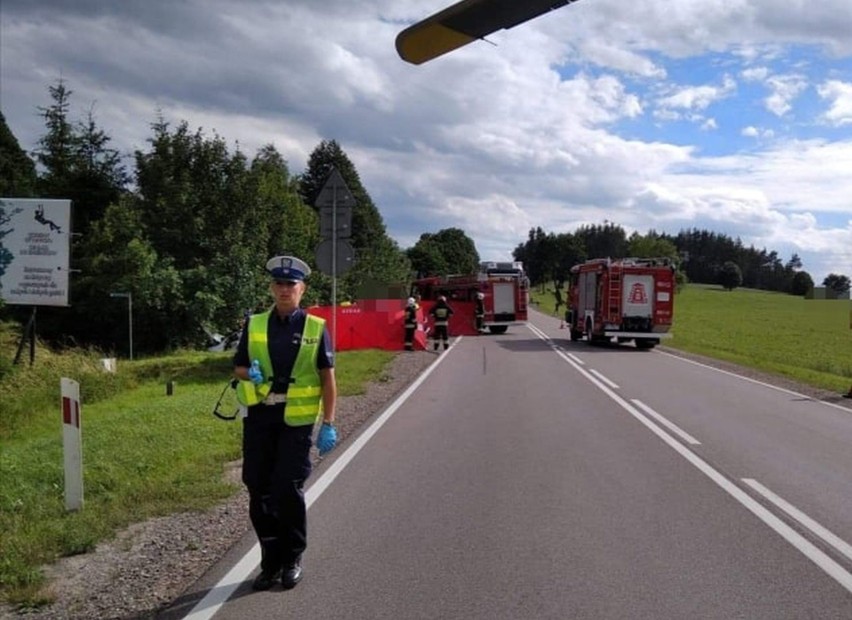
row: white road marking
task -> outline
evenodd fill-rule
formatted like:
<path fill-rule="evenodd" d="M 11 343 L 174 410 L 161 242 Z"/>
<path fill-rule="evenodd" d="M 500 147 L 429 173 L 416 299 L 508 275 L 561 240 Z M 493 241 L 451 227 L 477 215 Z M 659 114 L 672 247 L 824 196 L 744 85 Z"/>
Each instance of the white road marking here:
<path fill-rule="evenodd" d="M 401 394 L 384 411 L 305 492 L 306 505 L 308 509 L 321 495 L 366 444 L 437 367 L 463 337 L 459 336 L 455 338 L 449 349 L 445 351 Z M 239 586 L 243 584 L 260 563 L 261 556 L 259 544 L 256 543 L 238 562 L 193 608 L 185 617 L 186 620 L 208 620 L 213 617 Z"/>
<path fill-rule="evenodd" d="M 613 389 L 619 389 L 619 386 L 608 378 L 598 371 L 594 369 L 590 369 L 590 372 L 603 382 Z"/>
<path fill-rule="evenodd" d="M 695 467 L 798 550 L 848 591 L 852 594 L 852 574 L 842 566 L 775 515 L 756 501 L 743 490 L 673 437 L 612 390 L 588 371 L 576 364 L 562 352 L 557 350 L 557 354 L 597 387 Z"/>
<path fill-rule="evenodd" d="M 679 436 L 686 442 L 693 445 L 700 445 L 702 443 L 684 431 L 675 424 L 638 399 L 631 399 L 631 402 L 660 423 Z"/>
<path fill-rule="evenodd" d="M 852 546 L 820 524 L 754 479 L 744 478 L 741 480 L 793 518 L 817 536 L 822 539 L 846 557 L 852 561 Z"/>
<path fill-rule="evenodd" d="M 816 398 L 794 391 L 741 375 L 674 354 L 657 350 L 653 352 L 655 354 L 668 356 L 676 359 L 680 361 L 685 362 L 749 382 L 774 390 L 804 399 L 812 402 L 816 402 L 848 413 L 851 410 L 848 407 Z"/>

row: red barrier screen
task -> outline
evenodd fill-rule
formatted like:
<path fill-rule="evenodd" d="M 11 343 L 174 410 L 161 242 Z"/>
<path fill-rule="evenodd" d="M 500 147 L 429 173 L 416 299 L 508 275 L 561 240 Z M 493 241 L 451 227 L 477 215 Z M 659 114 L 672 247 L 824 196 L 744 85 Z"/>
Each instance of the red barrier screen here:
<path fill-rule="evenodd" d="M 326 320 L 333 338 L 335 321 L 337 334 L 334 349 L 340 351 L 359 349 L 377 348 L 387 350 L 402 350 L 404 343 L 404 316 L 405 300 L 390 299 L 388 300 L 360 300 L 348 306 L 315 306 L 307 308 L 308 312 Z M 461 335 L 476 335 L 473 302 L 454 302 L 450 300 L 450 305 L 454 311 L 449 323 L 449 332 L 451 337 Z M 418 312 L 418 329 L 415 335 L 415 350 L 425 350 L 427 343 L 427 330 L 432 324 L 427 312 L 434 302 L 422 302 Z"/>

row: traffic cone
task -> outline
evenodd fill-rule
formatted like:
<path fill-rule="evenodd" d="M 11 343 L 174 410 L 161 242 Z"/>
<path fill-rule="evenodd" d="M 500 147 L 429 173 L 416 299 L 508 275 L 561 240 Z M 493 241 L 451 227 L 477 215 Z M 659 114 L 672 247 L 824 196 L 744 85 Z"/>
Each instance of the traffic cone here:
<path fill-rule="evenodd" d="M 559 329 L 564 329 L 565 327 L 564 318 L 560 323 Z"/>
<path fill-rule="evenodd" d="M 844 394 L 843 397 L 848 398 L 852 398 L 852 388 L 851 386 L 848 392 L 849 393 Z"/>

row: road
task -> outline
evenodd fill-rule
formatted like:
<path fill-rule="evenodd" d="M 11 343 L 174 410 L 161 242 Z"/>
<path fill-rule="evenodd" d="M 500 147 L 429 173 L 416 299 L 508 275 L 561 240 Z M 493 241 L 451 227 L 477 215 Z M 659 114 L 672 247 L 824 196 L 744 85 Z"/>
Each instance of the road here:
<path fill-rule="evenodd" d="M 639 351 L 630 346 L 595 347 L 571 341 L 555 320 L 535 312 L 528 327 L 515 327 L 505 335 L 461 338 L 431 366 L 428 375 L 315 473 L 309 491 L 309 548 L 304 557 L 305 579 L 294 591 L 251 592 L 250 584 L 257 557 L 253 537 L 248 537 L 163 617 L 345 619 L 715 619 L 852 618 L 852 411 L 706 367 L 659 351 Z"/>

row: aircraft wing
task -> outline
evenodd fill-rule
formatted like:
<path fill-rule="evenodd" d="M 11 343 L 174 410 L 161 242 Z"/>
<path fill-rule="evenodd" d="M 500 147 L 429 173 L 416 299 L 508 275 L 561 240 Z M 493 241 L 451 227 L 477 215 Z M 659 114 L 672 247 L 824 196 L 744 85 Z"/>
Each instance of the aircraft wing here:
<path fill-rule="evenodd" d="M 396 49 L 402 59 L 413 64 L 421 64 L 488 35 L 500 29 L 509 29 L 545 13 L 569 4 L 577 0 L 463 0 L 403 30 L 396 38 Z"/>

